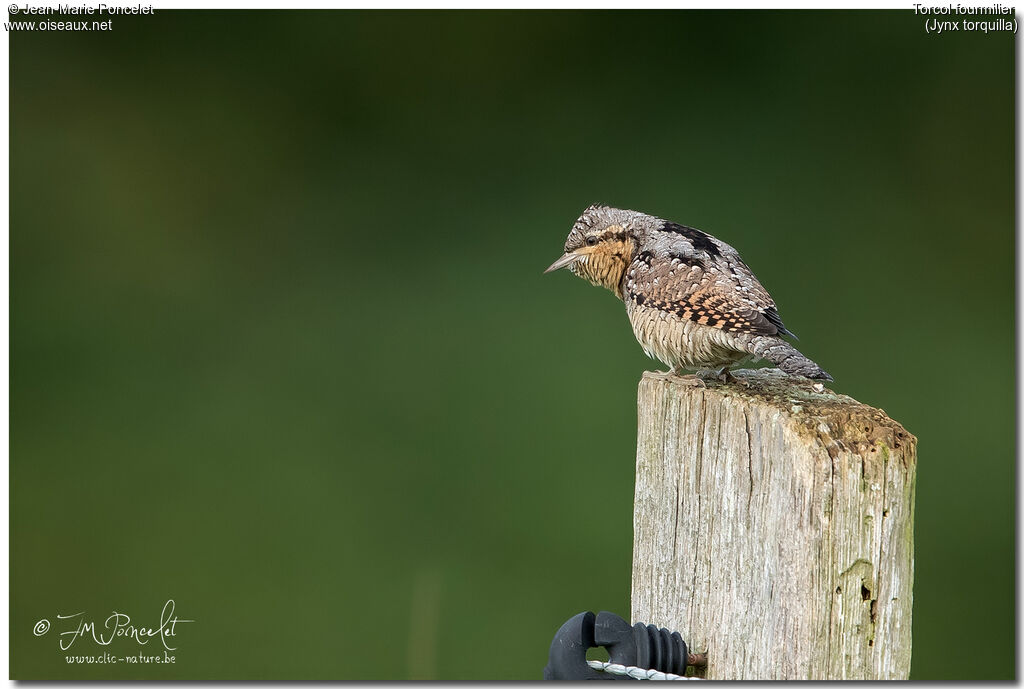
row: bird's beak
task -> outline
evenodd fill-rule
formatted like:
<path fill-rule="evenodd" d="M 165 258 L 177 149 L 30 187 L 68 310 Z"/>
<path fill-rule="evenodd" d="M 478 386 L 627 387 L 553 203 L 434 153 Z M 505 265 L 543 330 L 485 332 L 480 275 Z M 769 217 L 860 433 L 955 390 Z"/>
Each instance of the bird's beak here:
<path fill-rule="evenodd" d="M 565 254 L 548 267 L 544 272 L 546 274 L 565 267 L 575 262 L 582 257 L 578 254 L 569 252 Z"/>

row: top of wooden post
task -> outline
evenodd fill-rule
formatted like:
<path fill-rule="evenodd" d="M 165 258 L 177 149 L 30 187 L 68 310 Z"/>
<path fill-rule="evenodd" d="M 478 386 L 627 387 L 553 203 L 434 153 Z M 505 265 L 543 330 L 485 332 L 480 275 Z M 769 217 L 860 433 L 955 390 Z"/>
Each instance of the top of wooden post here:
<path fill-rule="evenodd" d="M 882 410 L 862 403 L 851 397 L 829 390 L 823 383 L 789 375 L 775 368 L 733 370 L 729 373 L 737 380 L 725 383 L 716 378 L 704 379 L 691 375 L 683 376 L 662 372 L 644 372 L 644 381 L 659 382 L 669 386 L 683 386 L 689 389 L 702 387 L 716 395 L 734 398 L 739 402 L 748 402 L 766 405 L 793 421 L 799 422 L 799 427 L 825 444 L 831 456 L 838 449 L 862 451 L 880 441 L 892 448 L 899 449 L 906 444 L 916 445 L 918 439 Z"/>
<path fill-rule="evenodd" d="M 631 610 L 633 620 L 680 631 L 693 651 L 707 653 L 707 679 L 907 679 L 911 658 L 914 499 L 916 470 L 916 438 L 883 411 L 832 391 L 815 381 L 790 376 L 776 369 L 733 370 L 730 383 L 662 373 L 645 373 L 638 390 L 638 424 Z"/>

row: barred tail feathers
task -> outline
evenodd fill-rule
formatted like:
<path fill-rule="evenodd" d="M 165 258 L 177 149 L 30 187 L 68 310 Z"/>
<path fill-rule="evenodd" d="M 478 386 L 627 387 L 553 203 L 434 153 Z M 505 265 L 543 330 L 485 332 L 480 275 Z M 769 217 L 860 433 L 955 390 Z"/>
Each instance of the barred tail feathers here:
<path fill-rule="evenodd" d="M 751 339 L 749 346 L 751 353 L 774 364 L 781 370 L 787 373 L 814 379 L 819 379 L 831 381 L 832 377 L 813 361 L 809 359 L 788 343 L 778 337 L 766 336 L 759 336 Z"/>

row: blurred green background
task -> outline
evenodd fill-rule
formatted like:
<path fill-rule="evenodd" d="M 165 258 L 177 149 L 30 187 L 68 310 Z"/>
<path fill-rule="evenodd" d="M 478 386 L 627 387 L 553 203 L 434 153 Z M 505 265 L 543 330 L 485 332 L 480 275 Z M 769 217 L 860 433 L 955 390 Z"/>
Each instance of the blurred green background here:
<path fill-rule="evenodd" d="M 581 609 L 629 612 L 636 384 L 644 369 L 662 368 L 641 353 L 618 301 L 568 274 L 543 275 L 580 210 L 593 201 L 640 209 L 709 231 L 736 247 L 772 293 L 805 352 L 836 376 L 835 389 L 882 408 L 919 437 L 913 678 L 1014 678 L 1014 43 L 1009 34 L 927 34 L 913 12 L 271 12 L 158 11 L 156 17 L 115 17 L 112 32 L 11 32 L 11 673 L 16 678 L 285 679 L 539 679 L 555 629 Z M 174 666 L 68 666 L 57 648 L 56 614 L 83 611 L 100 622 L 114 609 L 154 626 L 168 597 L 191 624 L 179 626 Z M 40 638 L 30 630 L 43 617 L 56 626 Z"/>

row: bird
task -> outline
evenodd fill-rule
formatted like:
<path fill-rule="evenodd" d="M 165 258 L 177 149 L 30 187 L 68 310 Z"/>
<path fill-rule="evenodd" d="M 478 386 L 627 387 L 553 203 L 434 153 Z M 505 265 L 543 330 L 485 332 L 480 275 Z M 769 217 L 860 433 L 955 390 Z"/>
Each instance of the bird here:
<path fill-rule="evenodd" d="M 830 381 L 831 376 L 782 337 L 798 338 L 784 326 L 773 299 L 733 247 L 703 231 L 637 211 L 595 204 L 585 209 L 574 224 L 565 241 L 564 254 L 547 268 L 545 274 L 564 268 L 595 285 L 605 287 L 623 301 L 635 336 L 646 354 L 670 367 L 668 373 L 680 375 L 683 370 L 714 371 L 723 380 L 730 380 L 729 367 L 744 360 L 767 360 L 788 374 Z"/>

